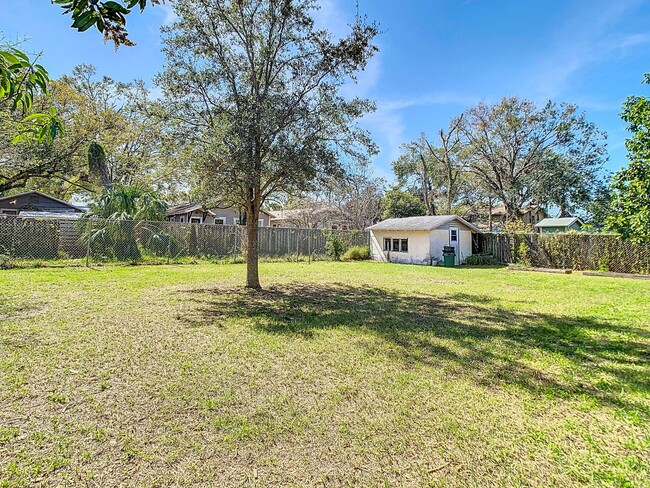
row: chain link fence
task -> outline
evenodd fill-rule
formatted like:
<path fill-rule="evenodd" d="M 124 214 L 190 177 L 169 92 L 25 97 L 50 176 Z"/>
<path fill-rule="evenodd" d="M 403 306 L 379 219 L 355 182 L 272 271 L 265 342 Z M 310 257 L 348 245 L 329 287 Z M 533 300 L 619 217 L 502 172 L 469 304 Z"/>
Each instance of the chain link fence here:
<path fill-rule="evenodd" d="M 624 240 L 617 235 L 607 234 L 568 233 L 564 234 L 521 234 L 483 233 L 478 236 L 476 252 L 491 256 L 500 264 L 521 264 L 534 267 L 600 271 L 623 273 L 650 274 L 650 244 L 637 244 Z"/>
<path fill-rule="evenodd" d="M 246 227 L 233 225 L 196 224 L 155 221 L 116 220 L 108 219 L 44 219 L 3 216 L 0 220 L 0 267 L 9 267 L 17 265 L 49 265 L 64 264 L 90 265 L 102 263 L 137 263 L 152 264 L 193 262 L 200 259 L 213 260 L 246 260 Z M 310 229 L 276 228 L 261 227 L 258 232 L 259 254 L 261 258 L 316 259 L 325 257 L 327 241 L 330 235 L 338 235 L 343 242 L 346 249 L 353 246 L 369 246 L 369 232 Z"/>

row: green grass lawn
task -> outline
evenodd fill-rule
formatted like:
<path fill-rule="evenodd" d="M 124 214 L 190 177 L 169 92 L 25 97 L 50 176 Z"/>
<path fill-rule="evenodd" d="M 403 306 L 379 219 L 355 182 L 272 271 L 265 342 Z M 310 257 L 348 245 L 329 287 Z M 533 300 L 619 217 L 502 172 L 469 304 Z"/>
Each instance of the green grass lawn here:
<path fill-rule="evenodd" d="M 0 486 L 44 484 L 152 486 L 186 485 L 241 486 L 649 486 L 650 478 L 650 281 L 509 271 L 505 269 L 450 269 L 384 264 L 378 263 L 264 263 L 261 268 L 265 292 L 244 291 L 245 265 L 158 266 L 87 269 L 40 269 L 0 271 Z"/>

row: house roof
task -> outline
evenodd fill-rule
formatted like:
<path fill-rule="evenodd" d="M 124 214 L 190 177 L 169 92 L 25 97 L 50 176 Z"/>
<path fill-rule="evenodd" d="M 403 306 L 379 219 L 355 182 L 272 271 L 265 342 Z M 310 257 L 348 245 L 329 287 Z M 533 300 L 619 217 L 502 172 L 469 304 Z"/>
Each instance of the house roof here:
<path fill-rule="evenodd" d="M 197 210 L 203 210 L 203 205 L 199 204 L 191 203 L 185 203 L 187 204 L 182 204 L 174 206 L 168 208 L 166 212 L 166 216 L 170 216 L 181 215 L 193 212 Z M 214 215 L 211 211 L 206 211 L 212 215 Z"/>
<path fill-rule="evenodd" d="M 418 231 L 430 231 L 453 221 L 457 221 L 465 225 L 476 232 L 480 232 L 479 228 L 463 219 L 462 217 L 455 215 L 442 215 L 440 216 L 424 216 L 400 218 L 393 218 L 382 221 L 367 228 L 367 230 L 385 230 Z"/>
<path fill-rule="evenodd" d="M 38 195 L 45 198 L 62 204 L 78 212 L 84 213 L 87 211 L 83 209 L 70 203 L 51 196 L 36 190 L 31 190 L 23 193 L 0 197 L 0 202 L 6 200 L 15 199 L 19 197 L 23 197 L 29 195 Z"/>
<path fill-rule="evenodd" d="M 569 227 L 577 222 L 581 225 L 582 221 L 577 217 L 564 217 L 562 218 L 546 218 L 537 223 L 534 227 Z"/>

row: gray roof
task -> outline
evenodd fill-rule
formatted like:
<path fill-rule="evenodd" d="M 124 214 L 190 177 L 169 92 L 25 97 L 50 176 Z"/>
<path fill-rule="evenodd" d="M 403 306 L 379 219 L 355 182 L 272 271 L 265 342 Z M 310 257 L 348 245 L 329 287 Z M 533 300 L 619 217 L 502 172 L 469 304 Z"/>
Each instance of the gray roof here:
<path fill-rule="evenodd" d="M 546 218 L 535 224 L 535 227 L 569 227 L 575 223 L 582 225 L 582 221 L 576 217 L 564 217 L 562 218 Z"/>
<path fill-rule="evenodd" d="M 86 211 L 78 206 L 66 201 L 56 198 L 52 196 L 36 190 L 32 190 L 16 194 L 4 196 L 0 196 L 0 202 L 9 199 L 14 199 L 16 198 L 35 194 L 50 200 L 55 201 L 62 204 L 67 206 L 77 212 L 85 213 Z"/>
<path fill-rule="evenodd" d="M 194 203 L 185 203 L 187 204 L 182 204 L 174 206 L 168 208 L 166 212 L 166 216 L 170 216 L 181 215 L 192 212 L 198 210 L 204 210 L 203 205 Z M 213 215 L 215 215 L 207 210 L 205 211 Z"/>
<path fill-rule="evenodd" d="M 393 218 L 385 220 L 367 228 L 369 230 L 422 231 L 430 231 L 453 221 L 456 221 L 463 224 L 476 232 L 481 232 L 476 226 L 468 222 L 461 217 L 456 215 L 442 215 L 438 216 L 424 216 L 400 218 Z"/>

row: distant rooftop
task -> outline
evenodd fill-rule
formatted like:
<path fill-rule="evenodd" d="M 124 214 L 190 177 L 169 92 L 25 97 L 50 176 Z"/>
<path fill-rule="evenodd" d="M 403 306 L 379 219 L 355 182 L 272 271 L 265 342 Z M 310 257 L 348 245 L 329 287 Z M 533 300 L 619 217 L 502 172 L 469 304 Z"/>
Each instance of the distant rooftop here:
<path fill-rule="evenodd" d="M 545 218 L 535 225 L 535 227 L 569 227 L 575 223 L 583 224 L 579 218 L 575 217 L 564 217 L 562 218 Z"/>

